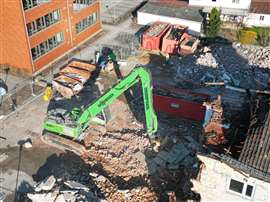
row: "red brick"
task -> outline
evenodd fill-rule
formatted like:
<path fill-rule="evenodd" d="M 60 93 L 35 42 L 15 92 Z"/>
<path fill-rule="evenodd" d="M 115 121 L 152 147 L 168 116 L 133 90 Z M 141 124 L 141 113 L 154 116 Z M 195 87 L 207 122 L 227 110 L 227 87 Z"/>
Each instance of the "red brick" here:
<path fill-rule="evenodd" d="M 76 35 L 75 24 L 95 12 L 100 13 L 100 3 L 98 2 L 86 8 L 79 11 L 73 11 L 73 0 L 52 0 L 48 3 L 43 4 L 28 10 L 24 11 L 22 7 L 22 0 L 1 0 L 0 3 L 1 18 L 0 25 L 0 64 L 6 64 L 17 70 L 31 75 L 50 64 L 51 62 L 60 57 L 76 46 L 92 36 L 101 30 L 101 22 L 99 21 L 82 32 Z M 38 33 L 28 38 L 26 24 L 57 9 L 60 9 L 61 13 L 61 21 Z M 55 35 L 60 32 L 64 32 L 64 42 L 58 47 L 34 61 L 32 61 L 31 53 L 31 49 L 47 39 Z"/>

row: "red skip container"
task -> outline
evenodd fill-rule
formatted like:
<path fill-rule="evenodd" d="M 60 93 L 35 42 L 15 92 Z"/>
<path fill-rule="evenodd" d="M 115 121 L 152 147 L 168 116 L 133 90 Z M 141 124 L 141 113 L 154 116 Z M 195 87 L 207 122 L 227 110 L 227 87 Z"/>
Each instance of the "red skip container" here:
<path fill-rule="evenodd" d="M 169 30 L 166 34 L 163 39 L 162 45 L 162 49 L 161 50 L 166 53 L 171 54 L 177 54 L 179 51 L 179 46 L 181 42 L 184 38 L 184 34 L 186 31 L 188 27 L 186 26 L 176 25 L 172 25 Z"/>
<path fill-rule="evenodd" d="M 147 50 L 161 50 L 162 42 L 164 36 L 170 28 L 170 25 L 167 23 L 160 22 L 156 22 L 143 34 L 142 47 Z"/>

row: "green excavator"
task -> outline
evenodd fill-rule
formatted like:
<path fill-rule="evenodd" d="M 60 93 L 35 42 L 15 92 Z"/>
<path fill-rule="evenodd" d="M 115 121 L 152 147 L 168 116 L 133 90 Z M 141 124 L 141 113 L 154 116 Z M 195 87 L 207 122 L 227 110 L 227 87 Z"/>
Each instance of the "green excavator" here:
<path fill-rule="evenodd" d="M 47 113 L 47 117 L 43 124 L 43 134 L 42 138 L 46 143 L 55 145 L 63 149 L 70 150 L 80 155 L 84 154 L 85 148 L 82 143 L 86 135 L 91 135 L 91 126 L 101 125 L 105 124 L 104 120 L 100 119 L 98 115 L 115 100 L 126 91 L 136 84 L 140 82 L 142 91 L 144 103 L 144 108 L 146 120 L 146 131 L 149 136 L 153 135 L 157 130 L 158 125 L 157 118 L 156 114 L 153 107 L 152 86 L 151 75 L 149 71 L 142 67 L 136 67 L 129 75 L 125 77 L 105 93 L 96 100 L 83 109 L 77 106 L 72 106 L 72 110 L 69 112 L 69 116 L 72 117 L 72 121 L 63 121 L 57 114 L 53 114 Z"/>

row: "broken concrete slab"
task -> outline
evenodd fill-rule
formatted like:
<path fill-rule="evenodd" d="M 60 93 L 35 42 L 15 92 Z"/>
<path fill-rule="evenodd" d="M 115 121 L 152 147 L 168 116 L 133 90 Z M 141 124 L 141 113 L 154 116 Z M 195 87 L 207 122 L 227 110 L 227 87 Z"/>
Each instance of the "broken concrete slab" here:
<path fill-rule="evenodd" d="M 95 178 L 98 177 L 99 174 L 92 172 L 90 172 L 89 175 Z"/>
<path fill-rule="evenodd" d="M 50 191 L 53 187 L 56 181 L 56 178 L 52 175 L 50 176 L 36 185 L 35 190 L 36 192 L 40 192 L 41 190 Z"/>
<path fill-rule="evenodd" d="M 89 188 L 82 184 L 78 182 L 69 180 L 63 183 L 65 184 L 65 185 L 72 189 L 81 190 L 89 191 Z"/>
<path fill-rule="evenodd" d="M 101 175 L 99 176 L 95 179 L 95 180 L 99 182 L 104 182 L 108 179 Z"/>
<path fill-rule="evenodd" d="M 47 193 L 37 194 L 32 194 L 28 193 L 27 196 L 31 201 L 32 199 L 32 202 L 55 202 L 55 200 L 58 194 L 58 192 L 51 192 Z"/>
<path fill-rule="evenodd" d="M 77 192 L 73 193 L 75 192 L 64 192 L 63 194 L 65 201 L 71 202 L 75 202 L 76 200 L 76 198 L 75 193 Z"/>

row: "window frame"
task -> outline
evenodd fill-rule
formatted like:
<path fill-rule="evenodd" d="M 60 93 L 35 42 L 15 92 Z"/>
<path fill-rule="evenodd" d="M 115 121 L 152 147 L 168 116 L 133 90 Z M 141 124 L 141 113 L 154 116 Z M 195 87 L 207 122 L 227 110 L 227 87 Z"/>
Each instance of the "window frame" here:
<path fill-rule="evenodd" d="M 40 5 L 47 3 L 48 3 L 52 0 L 21 0 L 24 11 L 27 11 Z M 27 6 L 24 5 L 26 4 Z"/>
<path fill-rule="evenodd" d="M 60 9 L 56 9 L 51 12 L 44 15 L 38 18 L 33 21 L 26 24 L 28 35 L 30 37 L 31 37 L 36 34 L 56 24 L 61 21 L 61 13 Z M 58 18 L 58 19 L 55 18 L 57 14 Z M 33 31 L 28 31 L 31 29 Z M 55 13 L 56 15 L 53 14 Z"/>
<path fill-rule="evenodd" d="M 81 33 L 97 23 L 99 20 L 99 12 L 95 12 L 90 15 L 80 20 L 79 22 L 75 23 L 75 32 L 77 35 Z M 95 16 L 97 17 L 94 18 L 94 16 Z M 95 22 L 94 20 L 95 19 Z"/>
<path fill-rule="evenodd" d="M 247 182 L 244 180 L 240 180 L 236 178 L 229 178 L 227 183 L 227 187 L 226 188 L 227 192 L 240 196 L 243 198 L 251 200 L 253 199 L 255 192 L 255 184 L 248 182 Z M 231 180 L 237 181 L 244 184 L 243 186 L 242 193 L 240 193 L 230 189 L 230 186 Z M 253 187 L 251 196 L 247 196 L 246 194 L 247 186 L 249 185 Z"/>
<path fill-rule="evenodd" d="M 72 1 L 73 7 L 73 11 L 77 12 L 81 12 L 80 11 L 87 8 L 91 6 L 97 2 L 99 1 L 97 0 L 74 0 Z M 84 6 L 79 6 L 76 10 L 75 7 L 76 9 L 75 5 L 79 5 L 81 4 Z M 90 2 L 92 3 L 87 3 Z"/>
<path fill-rule="evenodd" d="M 31 48 L 31 53 L 33 61 L 35 61 L 49 53 L 60 46 L 64 41 L 64 33 L 62 32 L 58 32 L 57 34 L 47 39 L 36 46 Z M 33 53 L 37 54 L 36 55 L 35 57 Z M 58 40 L 59 39 L 61 40 Z"/>
<path fill-rule="evenodd" d="M 259 19 L 260 21 L 264 21 L 264 17 L 266 17 L 264 15 L 260 15 Z"/>
<path fill-rule="evenodd" d="M 240 2 L 240 0 L 232 0 L 232 3 L 235 4 L 239 4 Z"/>

